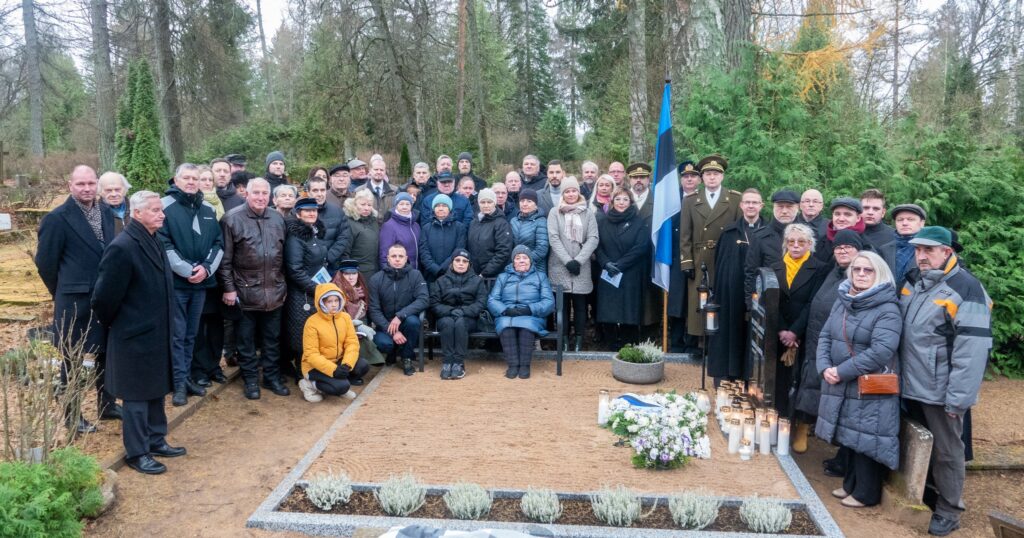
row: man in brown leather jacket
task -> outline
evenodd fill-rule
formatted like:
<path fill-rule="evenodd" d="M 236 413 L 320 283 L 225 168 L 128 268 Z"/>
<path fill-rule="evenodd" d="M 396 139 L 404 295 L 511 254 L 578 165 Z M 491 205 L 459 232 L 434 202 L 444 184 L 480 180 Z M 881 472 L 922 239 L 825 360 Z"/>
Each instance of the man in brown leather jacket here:
<path fill-rule="evenodd" d="M 263 178 L 254 178 L 247 185 L 246 204 L 228 212 L 221 220 L 224 245 L 224 257 L 217 274 L 224 290 L 222 301 L 229 306 L 237 304 L 243 310 L 237 333 L 239 364 L 245 384 L 244 393 L 247 399 L 257 399 L 261 396 L 258 382 L 259 366 L 263 368 L 263 386 L 280 396 L 287 396 L 290 390 L 281 382 L 278 364 L 281 323 L 281 311 L 286 295 L 286 289 L 283 262 L 286 227 L 281 213 L 267 208 L 270 196 L 270 186 Z M 256 358 L 255 336 L 257 325 L 262 336 L 262 353 L 260 362 Z"/>

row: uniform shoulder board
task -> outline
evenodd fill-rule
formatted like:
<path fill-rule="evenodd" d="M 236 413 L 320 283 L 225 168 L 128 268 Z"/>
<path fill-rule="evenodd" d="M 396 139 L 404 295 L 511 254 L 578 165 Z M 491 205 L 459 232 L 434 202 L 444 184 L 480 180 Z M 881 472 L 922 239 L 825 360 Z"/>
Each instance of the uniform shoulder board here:
<path fill-rule="evenodd" d="M 737 195 L 738 196 L 742 196 L 742 193 L 739 191 L 729 189 L 731 190 L 727 191 L 731 194 Z"/>

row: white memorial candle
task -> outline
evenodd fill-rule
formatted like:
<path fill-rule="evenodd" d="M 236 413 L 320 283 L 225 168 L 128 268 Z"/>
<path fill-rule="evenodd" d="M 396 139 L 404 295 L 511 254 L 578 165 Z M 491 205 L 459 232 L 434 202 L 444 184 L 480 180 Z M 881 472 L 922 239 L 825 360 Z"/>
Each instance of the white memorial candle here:
<path fill-rule="evenodd" d="M 598 425 L 603 426 L 607 424 L 610 413 L 610 398 L 608 390 L 601 390 L 599 396 L 598 419 Z"/>
<path fill-rule="evenodd" d="M 767 414 L 767 419 L 769 420 L 771 429 L 770 434 L 771 442 L 772 446 L 777 444 L 778 428 L 778 415 L 776 410 L 772 409 L 768 409 Z"/>
<path fill-rule="evenodd" d="M 776 450 L 778 455 L 789 455 L 790 423 L 788 419 L 780 417 L 778 425 L 778 433 L 777 446 Z"/>
<path fill-rule="evenodd" d="M 751 444 L 748 440 L 745 439 L 741 441 L 741 445 L 738 451 L 742 461 L 747 461 L 751 459 L 753 452 L 753 448 Z"/>
<path fill-rule="evenodd" d="M 742 434 L 742 427 L 739 419 L 734 418 L 730 422 L 729 434 L 728 451 L 729 454 L 734 454 L 738 451 Z"/>
<path fill-rule="evenodd" d="M 760 421 L 759 450 L 762 455 L 766 455 L 770 454 L 770 449 L 771 445 L 770 438 L 770 423 L 766 420 Z"/>
<path fill-rule="evenodd" d="M 755 441 L 755 426 L 753 418 L 745 418 L 743 422 L 743 439 L 753 444 Z"/>

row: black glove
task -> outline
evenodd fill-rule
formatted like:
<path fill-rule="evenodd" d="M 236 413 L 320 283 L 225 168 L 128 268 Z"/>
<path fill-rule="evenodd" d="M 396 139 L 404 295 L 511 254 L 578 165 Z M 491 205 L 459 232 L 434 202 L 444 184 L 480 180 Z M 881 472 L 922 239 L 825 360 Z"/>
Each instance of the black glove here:
<path fill-rule="evenodd" d="M 609 276 L 614 277 L 620 273 L 621 271 L 614 262 L 611 262 L 606 263 L 604 268 L 609 274 Z"/>
<path fill-rule="evenodd" d="M 456 319 L 462 318 L 464 315 L 464 313 L 462 309 L 455 308 L 457 309 L 453 309 L 450 313 L 450 316 Z"/>
<path fill-rule="evenodd" d="M 505 315 L 513 317 L 518 316 L 524 316 L 531 315 L 531 311 L 529 307 L 524 305 L 519 305 L 508 308 L 506 311 Z"/>
<path fill-rule="evenodd" d="M 339 364 L 336 368 L 334 372 L 332 377 L 336 379 L 347 379 L 349 376 L 351 370 L 350 367 L 344 364 Z"/>
<path fill-rule="evenodd" d="M 683 273 L 686 278 L 690 280 L 693 280 L 695 276 L 695 273 L 693 269 L 685 269 L 684 268 Z"/>
<path fill-rule="evenodd" d="M 574 260 L 570 260 L 570 261 L 566 263 L 566 267 L 570 274 L 574 276 L 580 275 L 581 265 L 578 261 Z"/>

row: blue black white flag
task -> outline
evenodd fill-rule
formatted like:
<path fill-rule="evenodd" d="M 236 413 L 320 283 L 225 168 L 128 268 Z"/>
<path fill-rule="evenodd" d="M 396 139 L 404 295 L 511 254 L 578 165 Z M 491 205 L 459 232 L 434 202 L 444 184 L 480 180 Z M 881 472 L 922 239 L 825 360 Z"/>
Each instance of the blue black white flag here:
<path fill-rule="evenodd" d="M 670 273 L 673 260 L 672 218 L 681 211 L 680 189 L 672 135 L 671 104 L 671 93 L 670 82 L 665 82 L 659 123 L 654 172 L 652 231 L 652 241 L 654 248 L 652 275 L 652 282 L 666 291 L 669 291 Z"/>

